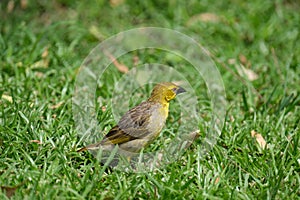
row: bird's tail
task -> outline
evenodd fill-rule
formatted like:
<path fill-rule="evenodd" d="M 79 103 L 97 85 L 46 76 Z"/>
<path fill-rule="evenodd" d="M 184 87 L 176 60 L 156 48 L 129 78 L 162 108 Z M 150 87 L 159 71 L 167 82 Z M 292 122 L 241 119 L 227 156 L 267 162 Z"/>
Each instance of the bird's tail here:
<path fill-rule="evenodd" d="M 102 142 L 97 142 L 99 143 L 91 144 L 82 148 L 76 151 L 78 152 L 82 152 L 88 150 L 99 150 L 101 148 L 107 149 L 105 147 L 107 146 L 104 145 L 103 147 Z"/>

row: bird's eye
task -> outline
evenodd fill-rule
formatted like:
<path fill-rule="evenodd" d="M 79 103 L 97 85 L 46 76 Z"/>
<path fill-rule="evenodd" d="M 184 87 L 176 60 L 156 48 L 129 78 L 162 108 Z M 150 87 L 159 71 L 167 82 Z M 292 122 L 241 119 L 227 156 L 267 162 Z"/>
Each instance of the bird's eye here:
<path fill-rule="evenodd" d="M 176 92 L 177 90 L 177 88 L 172 88 L 172 91 Z"/>

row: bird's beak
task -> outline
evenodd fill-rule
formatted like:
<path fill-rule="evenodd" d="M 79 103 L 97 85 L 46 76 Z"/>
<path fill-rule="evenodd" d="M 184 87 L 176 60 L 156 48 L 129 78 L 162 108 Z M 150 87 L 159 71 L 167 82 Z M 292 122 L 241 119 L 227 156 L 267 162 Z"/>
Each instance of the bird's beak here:
<path fill-rule="evenodd" d="M 186 92 L 187 91 L 183 88 L 181 87 L 177 87 L 179 88 L 176 90 L 176 95 L 178 95 L 178 94 Z"/>

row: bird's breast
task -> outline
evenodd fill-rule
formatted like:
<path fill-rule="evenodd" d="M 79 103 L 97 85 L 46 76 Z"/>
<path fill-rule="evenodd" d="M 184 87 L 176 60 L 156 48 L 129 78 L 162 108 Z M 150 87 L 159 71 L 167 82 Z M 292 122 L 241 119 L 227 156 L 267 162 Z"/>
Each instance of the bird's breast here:
<path fill-rule="evenodd" d="M 167 116 L 168 116 L 168 107 L 166 107 L 160 104 L 158 104 L 154 106 L 153 105 L 153 109 L 151 109 L 151 113 L 148 126 L 147 127 L 149 134 L 150 132 L 149 137 L 151 139 L 153 139 L 158 136 L 165 124 Z"/>

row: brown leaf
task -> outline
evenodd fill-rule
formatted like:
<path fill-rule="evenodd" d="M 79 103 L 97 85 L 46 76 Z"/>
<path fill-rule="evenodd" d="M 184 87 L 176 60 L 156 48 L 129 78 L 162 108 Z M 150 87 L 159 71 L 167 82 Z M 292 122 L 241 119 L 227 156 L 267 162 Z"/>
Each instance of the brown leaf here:
<path fill-rule="evenodd" d="M 249 81 L 253 81 L 258 79 L 258 75 L 255 72 L 250 69 L 245 68 L 243 65 L 235 65 L 238 72 L 240 76 L 245 76 Z"/>
<path fill-rule="evenodd" d="M 247 65 L 248 61 L 245 55 L 241 54 L 240 53 L 239 58 L 240 62 L 244 65 Z"/>
<path fill-rule="evenodd" d="M 49 52 L 48 47 L 46 47 L 43 52 L 42 54 L 42 58 L 44 58 L 44 59 L 48 57 Z"/>
<path fill-rule="evenodd" d="M 102 106 L 101 109 L 104 113 L 106 110 L 106 106 Z"/>
<path fill-rule="evenodd" d="M 251 64 L 251 62 L 247 59 L 245 55 L 241 54 L 239 55 L 239 59 L 242 64 L 243 65 L 247 67 L 248 68 L 250 68 Z"/>
<path fill-rule="evenodd" d="M 20 1 L 21 7 L 22 9 L 26 9 L 28 5 L 28 0 L 22 0 Z"/>
<path fill-rule="evenodd" d="M 1 190 L 5 192 L 5 193 L 8 198 L 12 197 L 15 193 L 15 192 L 18 187 L 19 186 L 13 187 L 1 186 Z"/>
<path fill-rule="evenodd" d="M 38 140 L 30 140 L 31 144 L 32 143 L 42 144 L 42 142 Z"/>
<path fill-rule="evenodd" d="M 232 58 L 228 59 L 227 63 L 228 61 L 228 64 L 232 65 L 236 63 L 236 59 Z"/>
<path fill-rule="evenodd" d="M 64 102 L 62 101 L 54 105 L 50 105 L 49 108 L 52 109 L 56 109 L 63 105 Z"/>
<path fill-rule="evenodd" d="M 220 180 L 220 177 L 219 176 L 215 179 L 214 184 L 218 184 Z"/>
<path fill-rule="evenodd" d="M 219 20 L 219 16 L 215 15 L 217 14 L 211 13 L 203 13 L 199 15 L 200 20 L 204 22 L 218 22 Z"/>
<path fill-rule="evenodd" d="M 127 66 L 123 64 L 118 62 L 114 56 L 108 52 L 105 52 L 105 53 L 110 59 L 118 70 L 123 73 L 127 73 L 129 70 Z"/>
<path fill-rule="evenodd" d="M 261 149 L 265 149 L 267 146 L 267 144 L 265 140 L 262 136 L 262 135 L 257 132 L 253 130 L 251 132 L 251 136 L 256 139 L 256 140 L 261 148 Z"/>
<path fill-rule="evenodd" d="M 14 0 L 10 0 L 7 5 L 7 12 L 10 13 L 14 10 L 15 5 L 15 1 Z"/>
<path fill-rule="evenodd" d="M 205 13 L 201 13 L 193 16 L 187 21 L 187 26 L 193 25 L 194 24 L 200 21 L 201 22 L 211 22 L 215 23 L 220 21 L 220 17 L 217 15 L 213 13 L 208 13 L 209 12 Z"/>
<path fill-rule="evenodd" d="M 35 76 L 39 78 L 43 78 L 45 74 L 42 72 L 35 72 Z"/>
<path fill-rule="evenodd" d="M 25 184 L 24 183 L 27 181 L 23 181 L 22 183 L 18 184 L 18 185 L 13 187 L 5 186 L 0 186 L 1 190 L 5 192 L 7 197 L 9 198 L 13 196 L 15 194 L 16 190 L 17 189 L 21 186 Z"/>
<path fill-rule="evenodd" d="M 112 7 L 115 7 L 120 5 L 124 3 L 126 1 L 124 0 L 110 0 L 109 2 Z"/>

